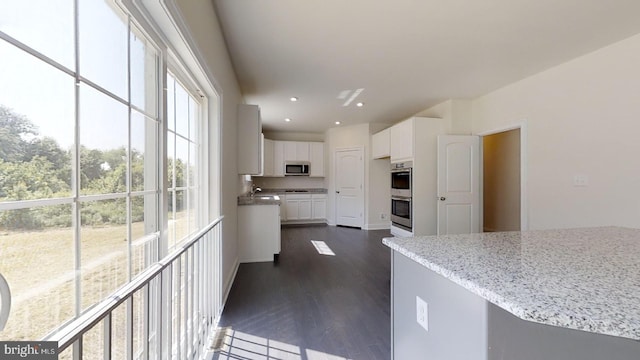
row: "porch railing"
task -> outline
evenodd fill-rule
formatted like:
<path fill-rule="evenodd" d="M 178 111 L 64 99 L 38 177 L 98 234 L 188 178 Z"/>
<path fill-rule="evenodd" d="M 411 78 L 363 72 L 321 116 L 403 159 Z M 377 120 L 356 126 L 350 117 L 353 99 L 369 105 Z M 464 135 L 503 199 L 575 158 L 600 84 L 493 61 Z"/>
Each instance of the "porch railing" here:
<path fill-rule="evenodd" d="M 222 287 L 220 281 L 221 265 L 219 259 L 221 240 L 222 216 L 211 223 L 163 259 L 150 266 L 129 283 L 101 302 L 44 340 L 57 341 L 60 359 L 151 359 L 199 359 L 203 356 L 214 329 L 215 323 L 221 311 Z"/>

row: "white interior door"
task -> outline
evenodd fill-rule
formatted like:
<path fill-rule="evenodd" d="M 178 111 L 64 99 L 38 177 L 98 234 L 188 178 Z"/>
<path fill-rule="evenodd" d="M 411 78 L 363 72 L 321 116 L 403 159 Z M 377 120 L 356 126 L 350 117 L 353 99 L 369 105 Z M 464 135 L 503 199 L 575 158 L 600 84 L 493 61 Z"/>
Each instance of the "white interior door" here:
<path fill-rule="evenodd" d="M 438 222 L 437 231 L 438 235 L 471 233 L 480 232 L 480 223 L 479 219 L 480 203 L 479 154 L 479 136 L 470 136 L 447 135 L 438 137 L 438 150 L 437 183 L 438 201 L 437 212 Z"/>
<path fill-rule="evenodd" d="M 336 182 L 336 224 L 346 226 L 359 227 L 363 227 L 364 199 L 364 191 L 363 187 L 364 179 L 364 174 L 363 153 L 362 149 L 349 149 L 345 150 L 336 150 Z"/>

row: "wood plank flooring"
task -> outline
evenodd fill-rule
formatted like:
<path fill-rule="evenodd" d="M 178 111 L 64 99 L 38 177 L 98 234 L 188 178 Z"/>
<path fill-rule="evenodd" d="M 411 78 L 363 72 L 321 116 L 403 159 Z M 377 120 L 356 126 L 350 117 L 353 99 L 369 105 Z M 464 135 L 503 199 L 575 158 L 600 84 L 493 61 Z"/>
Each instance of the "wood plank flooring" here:
<path fill-rule="evenodd" d="M 365 231 L 348 227 L 316 226 L 288 226 L 282 228 L 282 248 L 278 264 L 268 263 L 241 264 L 221 318 L 220 327 L 228 327 L 223 349 L 212 356 L 214 360 L 239 359 L 267 359 L 336 360 L 347 359 L 386 360 L 390 358 L 390 249 L 381 243 L 381 238 L 391 236 L 388 230 Z M 320 255 L 310 240 L 324 241 L 336 256 Z"/>

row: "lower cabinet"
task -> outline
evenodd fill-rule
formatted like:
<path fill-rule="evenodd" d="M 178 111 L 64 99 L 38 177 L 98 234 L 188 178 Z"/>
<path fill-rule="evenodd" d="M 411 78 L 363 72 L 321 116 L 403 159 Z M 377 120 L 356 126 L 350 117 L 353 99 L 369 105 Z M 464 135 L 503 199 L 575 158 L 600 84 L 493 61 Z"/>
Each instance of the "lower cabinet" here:
<path fill-rule="evenodd" d="M 326 220 L 326 209 L 327 205 L 326 200 L 326 194 L 316 195 L 315 193 L 312 197 L 312 218 L 318 220 Z"/>
<path fill-rule="evenodd" d="M 283 221 L 292 221 L 301 222 L 307 220 L 307 221 L 326 220 L 326 194 L 289 194 L 281 196 L 283 207 L 281 217 Z"/>
<path fill-rule="evenodd" d="M 286 220 L 308 220 L 312 219 L 311 195 L 286 195 L 285 205 L 286 211 Z"/>
<path fill-rule="evenodd" d="M 276 261 L 281 249 L 280 216 L 280 205 L 242 205 L 238 207 L 238 240 L 239 259 L 241 263 L 253 262 L 259 262 Z"/>

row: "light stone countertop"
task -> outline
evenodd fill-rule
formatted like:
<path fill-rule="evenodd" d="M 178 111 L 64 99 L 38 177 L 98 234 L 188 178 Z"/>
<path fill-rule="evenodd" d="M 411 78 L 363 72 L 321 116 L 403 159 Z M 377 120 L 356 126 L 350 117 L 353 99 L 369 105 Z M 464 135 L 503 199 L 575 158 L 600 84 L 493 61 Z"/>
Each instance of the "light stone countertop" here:
<path fill-rule="evenodd" d="M 428 236 L 409 238 L 386 238 L 382 241 L 387 246 L 522 319 L 544 324 L 640 340 L 640 229 L 613 227 L 488 233 L 464 235 Z"/>
<path fill-rule="evenodd" d="M 237 204 L 240 206 L 249 205 L 281 205 L 281 198 L 277 195 L 263 194 L 257 193 L 253 196 L 249 195 L 238 196 Z"/>

